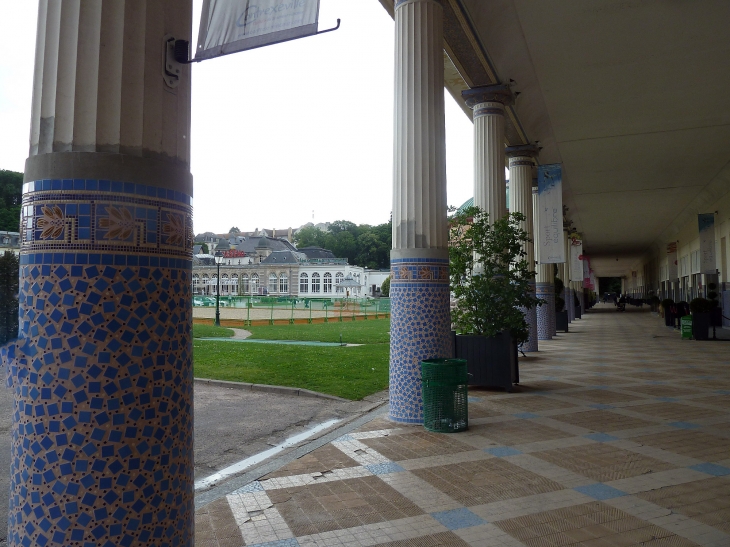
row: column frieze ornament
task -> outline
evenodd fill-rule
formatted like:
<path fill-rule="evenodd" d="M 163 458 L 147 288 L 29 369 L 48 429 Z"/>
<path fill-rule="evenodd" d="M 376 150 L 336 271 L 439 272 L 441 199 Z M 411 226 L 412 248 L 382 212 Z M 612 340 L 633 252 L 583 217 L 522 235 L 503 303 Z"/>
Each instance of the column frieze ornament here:
<path fill-rule="evenodd" d="M 475 110 L 476 116 L 476 110 L 481 104 L 488 103 L 498 103 L 502 105 L 501 113 L 504 114 L 504 107 L 514 104 L 514 96 L 508 84 L 495 84 L 497 85 L 483 86 L 462 91 L 462 97 L 465 101 L 466 105 Z"/>
<path fill-rule="evenodd" d="M 526 144 L 528 145 L 509 146 L 505 148 L 505 154 L 509 159 L 510 165 L 534 165 L 534 159 L 538 156 L 540 148 L 534 144 Z"/>
<path fill-rule="evenodd" d="M 413 3 L 426 2 L 436 4 L 440 6 L 441 6 L 441 3 L 437 0 L 396 0 L 395 2 L 394 9 L 397 10 L 402 6 L 406 4 Z"/>

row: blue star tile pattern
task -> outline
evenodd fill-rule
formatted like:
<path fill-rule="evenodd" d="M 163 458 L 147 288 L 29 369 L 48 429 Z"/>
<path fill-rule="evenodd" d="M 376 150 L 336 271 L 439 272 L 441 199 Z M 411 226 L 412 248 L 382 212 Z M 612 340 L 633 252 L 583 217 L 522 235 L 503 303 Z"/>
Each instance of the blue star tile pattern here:
<path fill-rule="evenodd" d="M 575 487 L 574 490 L 588 496 L 600 501 L 620 497 L 627 495 L 627 493 L 602 483 L 596 483 L 588 485 Z"/>
<path fill-rule="evenodd" d="M 499 457 L 505 457 L 522 454 L 522 452 L 510 447 L 503 446 L 501 447 L 496 447 L 484 449 L 484 451 L 494 456 Z"/>
<path fill-rule="evenodd" d="M 420 362 L 425 359 L 452 357 L 453 352 L 450 331 L 450 313 L 448 260 L 410 258 L 391 260 L 391 341 L 390 364 L 390 417 L 393 421 L 405 423 L 423 423 Z"/>
<path fill-rule="evenodd" d="M 486 524 L 486 521 L 466 508 L 460 508 L 460 509 L 431 513 L 432 517 L 450 530 L 456 530 Z"/>
<path fill-rule="evenodd" d="M 618 440 L 618 437 L 603 433 L 595 433 L 593 434 L 584 435 L 585 438 L 593 440 L 599 442 L 609 442 Z"/>
<path fill-rule="evenodd" d="M 528 412 L 525 412 L 521 413 L 517 413 L 512 415 L 520 419 L 534 419 L 540 417 L 539 415 L 532 413 Z"/>
<path fill-rule="evenodd" d="M 703 463 L 697 465 L 691 466 L 690 469 L 691 469 L 714 476 L 723 476 L 730 475 L 730 468 L 725 467 L 721 465 L 710 463 Z"/>
<path fill-rule="evenodd" d="M 399 465 L 393 462 L 384 462 L 386 463 L 371 464 L 365 466 L 369 471 L 375 475 L 381 475 L 385 474 L 401 472 L 405 471 L 405 469 Z"/>
<path fill-rule="evenodd" d="M 300 547 L 300 544 L 296 538 L 289 538 L 291 539 L 286 539 L 269 542 L 256 544 L 255 544 L 250 547 Z"/>
<path fill-rule="evenodd" d="M 192 422 L 191 265 L 192 213 L 190 197 L 170 190 L 124 182 L 89 180 L 26 182 L 21 217 L 20 325 L 18 343 L 4 352 L 9 366 L 9 383 L 14 392 L 9 523 L 9 537 L 11 545 L 77 545 L 85 547 L 147 545 L 192 546 L 193 511 Z"/>
<path fill-rule="evenodd" d="M 692 423 L 680 421 L 675 421 L 677 422 L 672 422 L 667 425 L 680 429 L 697 429 L 701 427 L 700 425 Z"/>

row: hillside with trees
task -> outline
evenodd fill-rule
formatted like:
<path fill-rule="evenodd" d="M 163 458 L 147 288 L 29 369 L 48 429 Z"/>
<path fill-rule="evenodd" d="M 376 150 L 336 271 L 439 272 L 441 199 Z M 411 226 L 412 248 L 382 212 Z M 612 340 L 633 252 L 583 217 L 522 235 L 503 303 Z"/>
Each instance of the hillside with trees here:
<path fill-rule="evenodd" d="M 0 231 L 19 232 L 20 215 L 22 196 L 23 173 L 0 169 Z"/>
<path fill-rule="evenodd" d="M 392 231 L 390 222 L 375 226 L 363 224 L 357 225 L 349 221 L 339 220 L 330 224 L 327 232 L 313 226 L 307 226 L 299 230 L 294 237 L 295 243 L 298 248 L 313 246 L 321 247 L 330 250 L 338 257 L 347 258 L 349 263 L 372 269 L 388 269 L 390 264 L 390 252 L 392 245 Z"/>

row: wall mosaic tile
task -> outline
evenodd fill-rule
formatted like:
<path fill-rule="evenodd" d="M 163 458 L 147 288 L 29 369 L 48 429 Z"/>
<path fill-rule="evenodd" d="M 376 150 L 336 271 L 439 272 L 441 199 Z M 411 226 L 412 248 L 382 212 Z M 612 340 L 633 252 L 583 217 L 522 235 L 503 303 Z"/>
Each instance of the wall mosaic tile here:
<path fill-rule="evenodd" d="M 391 261 L 391 325 L 390 382 L 390 420 L 404 423 L 423 423 L 420 360 L 452 356 L 448 260 L 424 259 L 400 259 Z"/>
<path fill-rule="evenodd" d="M 191 199 L 183 194 L 141 185 L 109 181 L 55 180 L 26 183 L 23 199 L 23 239 L 21 253 L 19 342 L 5 350 L 5 358 L 10 364 L 8 381 L 14 392 L 9 537 L 10 545 L 102 547 L 139 545 L 192 546 L 193 500 L 191 245 Z"/>

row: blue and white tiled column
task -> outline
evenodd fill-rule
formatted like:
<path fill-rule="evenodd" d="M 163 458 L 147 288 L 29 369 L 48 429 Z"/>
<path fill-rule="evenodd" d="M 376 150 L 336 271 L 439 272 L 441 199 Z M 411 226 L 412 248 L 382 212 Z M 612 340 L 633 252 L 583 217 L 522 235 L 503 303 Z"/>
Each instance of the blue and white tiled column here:
<path fill-rule="evenodd" d="M 527 352 L 534 352 L 538 351 L 538 339 L 539 341 L 538 332 L 538 307 L 533 307 L 525 310 L 524 309 L 525 319 L 528 329 L 528 340 L 523 343 L 521 347 L 522 351 Z M 532 296 L 536 296 L 536 285 L 531 282 L 529 290 Z"/>
<path fill-rule="evenodd" d="M 21 220 L 19 340 L 4 352 L 14 397 L 8 539 L 9 546 L 109 547 L 146 545 L 192 547 L 194 541 L 192 327 L 192 177 L 190 173 L 190 66 L 181 66 L 172 74 L 161 73 L 167 32 L 178 39 L 191 39 L 192 0 L 157 0 L 146 9 L 133 0 L 103 2 L 39 1 L 29 154 L 25 167 Z"/>
<path fill-rule="evenodd" d="M 152 186 L 104 180 L 33 180 L 24 186 L 21 229 L 22 235 L 20 286 L 20 340 L 10 367 L 9 381 L 14 392 L 9 539 L 11 545 L 191 545 L 192 495 L 193 476 L 191 255 L 192 213 L 190 196 Z"/>
<path fill-rule="evenodd" d="M 451 357 L 449 278 L 448 269 L 448 231 L 446 221 L 447 205 L 446 198 L 442 7 L 436 0 L 397 0 L 395 7 L 395 105 L 394 130 L 393 231 L 393 248 L 391 252 L 391 290 L 390 419 L 397 422 L 423 424 L 420 361 L 425 359 Z"/>
<path fill-rule="evenodd" d="M 423 423 L 420 361 L 427 359 L 451 356 L 451 351 L 448 259 L 422 258 L 397 258 L 391 257 L 391 286 L 390 290 L 391 308 L 390 394 L 390 418 L 395 421 L 410 423 Z"/>
<path fill-rule="evenodd" d="M 537 334 L 539 340 L 548 340 L 552 339 L 553 333 L 555 316 L 554 313 L 555 307 L 554 284 L 545 282 L 536 282 L 536 296 L 546 302 L 537 308 Z"/>
<path fill-rule="evenodd" d="M 510 213 L 521 213 L 525 218 L 520 222 L 520 226 L 527 234 L 529 241 L 523 244 L 523 251 L 530 270 L 535 270 L 535 254 L 534 249 L 533 194 L 532 189 L 535 160 L 539 150 L 536 145 L 524 145 L 506 148 L 506 154 L 509 159 L 510 187 Z M 526 352 L 538 352 L 538 335 L 537 312 L 536 307 L 523 310 L 528 328 L 529 338 L 520 348 Z M 535 294 L 535 286 L 534 281 L 530 285 L 529 292 L 534 298 Z"/>

